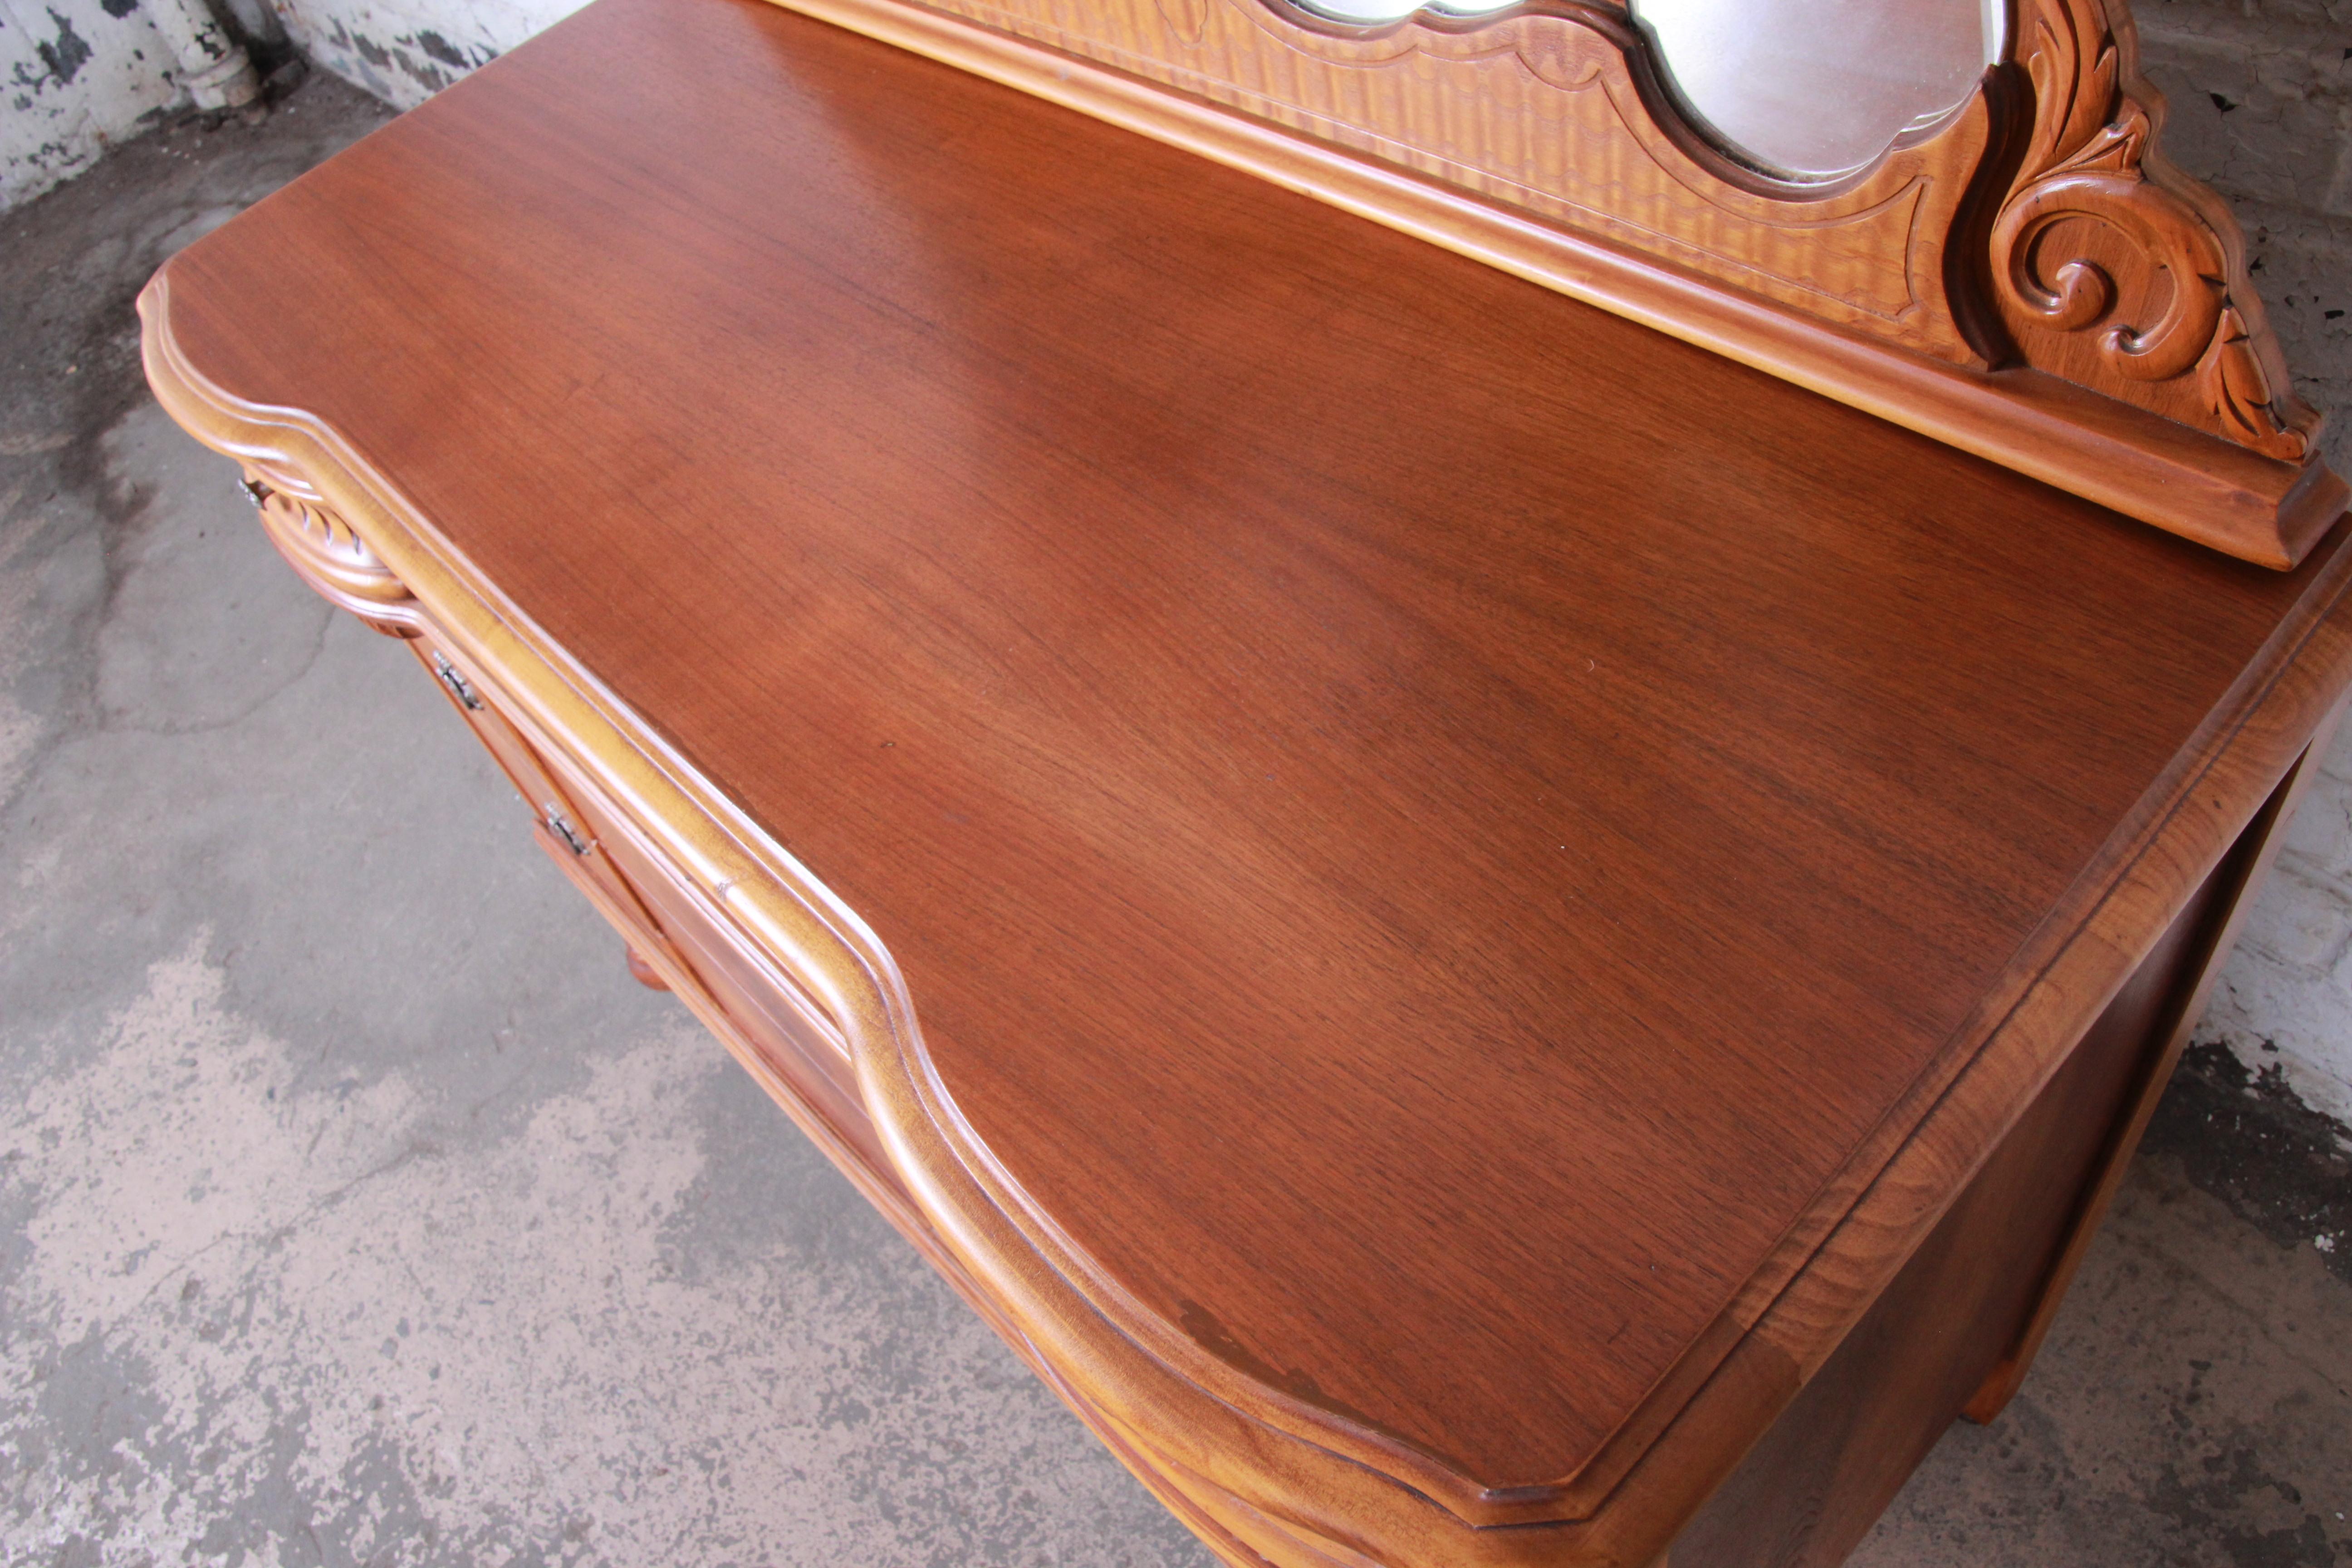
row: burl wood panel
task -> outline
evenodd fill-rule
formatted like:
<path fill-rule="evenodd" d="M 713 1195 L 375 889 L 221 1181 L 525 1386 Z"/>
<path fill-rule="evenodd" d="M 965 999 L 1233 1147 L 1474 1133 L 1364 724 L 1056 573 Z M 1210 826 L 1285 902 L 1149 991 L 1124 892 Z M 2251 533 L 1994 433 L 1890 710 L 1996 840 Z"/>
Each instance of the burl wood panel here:
<path fill-rule="evenodd" d="M 2259 806 L 2352 673 L 2340 533 L 2291 574 L 2236 563 L 1553 292 L 1143 138 L 785 11 L 731 0 L 603 0 L 175 257 L 146 297 L 151 369 L 173 410 L 223 447 L 307 474 L 529 723 L 562 722 L 599 773 L 566 784 L 603 845 L 667 834 L 696 900 L 803 979 L 842 1032 L 889 1164 L 961 1280 L 1138 1467 L 1276 1562 L 1626 1563 L 1654 1555 L 1893 1277 Z"/>

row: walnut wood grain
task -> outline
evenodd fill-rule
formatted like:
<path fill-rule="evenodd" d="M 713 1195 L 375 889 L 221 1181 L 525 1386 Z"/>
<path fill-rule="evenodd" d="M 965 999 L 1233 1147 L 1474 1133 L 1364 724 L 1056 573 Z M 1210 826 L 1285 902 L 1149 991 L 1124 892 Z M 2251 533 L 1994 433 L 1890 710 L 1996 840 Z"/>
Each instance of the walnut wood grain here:
<path fill-rule="evenodd" d="M 1200 153 L 1659 328 L 2234 555 L 2281 568 L 2300 561 L 2352 496 L 2315 454 L 2320 416 L 2296 398 L 2245 268 L 2242 238 L 2224 203 L 2165 161 L 2155 147 L 2162 99 L 2138 74 L 2130 17 L 2121 0 L 2039 0 L 2017 9 L 2011 56 L 1961 110 L 1853 179 L 1826 188 L 1773 182 L 1713 156 L 1657 87 L 1658 66 L 1619 5 L 1563 0 L 1472 21 L 1431 12 L 1374 30 L 1316 22 L 1282 0 L 778 0 L 798 9 Z"/>
<path fill-rule="evenodd" d="M 839 1027 L 797 984 L 778 974 L 754 942 L 659 854 L 617 805 L 544 733 L 527 736 L 515 705 L 476 662 L 453 658 L 448 637 L 419 609 L 404 626 L 412 647 L 526 804 L 535 841 L 624 939 L 630 970 L 640 982 L 677 993 L 809 1134 L 936 1264 L 953 1269 L 904 1194 L 858 1096 Z M 579 846 L 550 830 L 550 817 L 560 817 Z M 457 668 L 466 684 L 454 689 L 444 666 Z M 969 1295 L 971 1283 L 955 1269 L 955 1283 Z"/>
<path fill-rule="evenodd" d="M 528 747 L 618 885 L 581 885 L 1138 1473 L 1234 1563 L 1639 1563 L 1654 1560 L 1871 1310 L 2204 883 L 2352 679 L 2340 533 L 2290 574 L 2232 562 L 1605 312 L 1151 141 L 782 10 L 726 0 L 603 0 L 175 257 L 142 298 L 150 377 L 169 410 L 210 443 L 300 479 L 369 551 Z M 824 1022 L 854 1077 L 771 1053 L 744 1022 L 759 992 Z"/>
<path fill-rule="evenodd" d="M 1131 72 L 1679 265 L 1877 338 L 1963 365 L 1988 363 L 1956 321 L 1947 278 L 1950 242 L 1968 240 L 1959 215 L 1993 128 L 1989 107 L 1976 100 L 1896 148 L 1861 176 L 1811 186 L 1761 176 L 1713 150 L 1671 105 L 1650 42 L 1620 5 L 1569 3 L 1517 6 L 1502 18 L 1468 20 L 1426 11 L 1402 25 L 1364 28 L 1325 21 L 1280 0 L 948 0 L 936 8 Z"/>
<path fill-rule="evenodd" d="M 2088 1184 L 2044 1273 L 2032 1310 L 2002 1356 L 1964 1407 L 1968 1418 L 1983 1424 L 1997 1417 L 2024 1380 L 2095 1235 L 2119 1191 L 2139 1143 L 2198 1023 L 2204 1017 L 2210 996 L 2260 887 L 2282 847 L 2298 806 L 2315 779 L 2346 713 L 2341 704 L 2326 720 L 2216 877 L 2227 880 L 2214 890 L 2200 928 L 2189 932 L 2180 974 L 2151 1017 L 2156 1031 L 2145 1070 L 2121 1106 L 2093 1182 Z"/>
<path fill-rule="evenodd" d="M 2177 1058 L 2173 1028 L 2215 958 L 2215 938 L 2260 866 L 2293 781 L 2282 786 L 2189 902 L 1935 1229 L 1813 1378 L 1677 1538 L 1673 1555 L 1681 1568 L 1830 1568 L 1846 1558 L 1957 1415 L 1989 1416 L 1988 1391 L 2020 1380 L 2065 1283 L 2046 1264 L 2097 1222 L 2137 1141 L 2140 1103 L 2160 1092 Z"/>

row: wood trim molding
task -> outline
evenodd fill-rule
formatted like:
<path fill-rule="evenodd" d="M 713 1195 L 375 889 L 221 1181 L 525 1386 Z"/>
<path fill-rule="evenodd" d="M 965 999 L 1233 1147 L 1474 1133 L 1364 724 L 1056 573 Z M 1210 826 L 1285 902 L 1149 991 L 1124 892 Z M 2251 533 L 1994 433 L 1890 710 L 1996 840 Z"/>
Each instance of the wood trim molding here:
<path fill-rule="evenodd" d="M 1313 1401 L 1145 1310 L 1097 1271 L 993 1162 L 940 1082 L 903 977 L 879 939 L 847 907 L 512 603 L 351 441 L 308 413 L 245 404 L 194 372 L 173 343 L 168 271 L 141 295 L 147 374 L 167 412 L 202 440 L 315 499 L 531 737 L 591 782 L 599 798 L 838 1023 L 891 1172 L 860 1183 L 1124 1459 L 1233 1562 L 1294 1565 L 1410 1562 L 1545 1565 L 1648 1563 L 1822 1363 L 1936 1224 L 2302 753 L 2352 679 L 2352 627 L 2336 610 L 2352 580 L 2352 549 L 2337 551 L 2191 742 L 2142 798 L 1989 994 L 1683 1360 L 1581 1468 L 1543 1485 L 1491 1491 L 1438 1458 Z M 692 979 L 651 950 L 655 970 L 675 986 Z M 843 1139 L 828 1130 L 818 1141 L 842 1161 Z"/>
<path fill-rule="evenodd" d="M 2016 62 L 1995 68 L 1963 109 L 1851 181 L 1827 187 L 1773 183 L 1714 154 L 1666 100 L 1645 40 L 1616 5 L 1538 2 L 1473 22 L 1426 14 L 1383 29 L 1320 26 L 1264 0 L 778 0 L 774 2 L 1210 157 L 1663 331 L 2226 552 L 2279 569 L 2295 564 L 2343 511 L 2351 490 L 2316 456 L 2320 416 L 2298 402 L 2244 268 L 2242 240 L 2223 203 L 2157 155 L 2162 100 L 2137 74 L 2135 37 L 2119 0 L 2031 0 L 2021 10 Z"/>
<path fill-rule="evenodd" d="M 247 462 L 245 482 L 268 537 L 308 586 L 386 636 L 415 637 L 418 624 L 415 602 L 404 585 L 300 478 L 257 462 Z"/>
<path fill-rule="evenodd" d="M 2247 273 L 2242 232 L 2216 194 L 2179 172 L 2157 149 L 2166 105 L 2139 72 L 2136 30 L 2121 0 L 2034 0 L 2021 8 L 2018 57 L 2032 82 L 2032 126 L 2025 156 L 1991 229 L 1991 273 L 2001 314 L 2027 363 L 2292 465 L 2310 460 L 2323 419 L 2293 395 L 2283 358 Z"/>
<path fill-rule="evenodd" d="M 2077 1213 L 2018 1340 L 1972 1398 L 1964 1414 L 1976 1423 L 1994 1420 L 2021 1385 L 2093 1240 L 2122 1185 L 2137 1149 L 2252 908 L 2252 892 L 2261 887 L 2284 844 L 2299 806 L 2326 757 L 2347 710 L 2339 700 L 2252 823 L 2220 903 L 2226 914 L 2198 935 L 2199 950 L 2181 992 L 2168 1002 L 2159 1046 L 2116 1129 L 2095 1180 Z"/>
<path fill-rule="evenodd" d="M 1947 248 L 1995 126 L 1987 104 L 1975 100 L 1926 132 L 1906 138 L 1868 171 L 1836 182 L 1792 184 L 1748 169 L 1714 148 L 1675 107 L 1648 36 L 1620 5 L 1532 0 L 1495 16 L 1460 17 L 1425 8 L 1402 23 L 1367 28 L 1329 22 L 1281 0 L 937 0 L 938 10 L 1150 79 L 1556 223 L 1724 280 L 1809 314 L 1959 364 L 1987 363 L 1955 319 L 1946 283 Z"/>

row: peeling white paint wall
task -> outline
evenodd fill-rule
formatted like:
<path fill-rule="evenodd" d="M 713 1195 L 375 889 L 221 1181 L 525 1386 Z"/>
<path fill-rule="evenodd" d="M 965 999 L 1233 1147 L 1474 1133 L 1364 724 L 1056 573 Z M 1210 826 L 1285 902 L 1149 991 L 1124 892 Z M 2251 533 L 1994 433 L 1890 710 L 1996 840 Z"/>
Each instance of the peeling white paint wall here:
<path fill-rule="evenodd" d="M 5 77 L 5 99 L 0 99 L 0 209 L 31 198 L 93 163 L 110 144 L 140 133 L 184 100 L 173 56 L 139 0 L 0 0 L 0 77 Z"/>
<path fill-rule="evenodd" d="M 270 0 L 291 38 L 310 60 L 400 108 L 411 108 L 457 79 L 580 7 L 581 0 Z"/>
<path fill-rule="evenodd" d="M 2196 1037 L 2223 1043 L 2256 1074 L 2273 1074 L 2305 1104 L 2352 1126 L 2352 726 L 2346 727 L 2301 805 L 2269 881 L 2258 896 Z"/>
<path fill-rule="evenodd" d="M 0 0 L 0 210 L 29 199 L 89 166 L 113 143 L 136 135 L 189 104 L 174 54 L 152 20 L 149 0 Z M 279 30 L 310 60 L 400 108 L 408 108 L 575 9 L 583 0 L 216 0 L 214 5 L 248 42 L 275 43 Z"/>
<path fill-rule="evenodd" d="M 2163 145 L 2179 163 L 2224 194 L 2246 231 L 2256 282 L 2304 395 L 2333 415 L 2325 447 L 2337 472 L 2352 468 L 2352 0 L 2138 0 L 2135 6 L 2147 73 L 2170 102 Z M 2197 1037 L 2224 1044 L 2256 1074 L 2273 1074 L 2310 1107 L 2352 1125 L 2352 726 L 2345 730 L 2301 807 L 2273 877 L 2260 894 Z"/>

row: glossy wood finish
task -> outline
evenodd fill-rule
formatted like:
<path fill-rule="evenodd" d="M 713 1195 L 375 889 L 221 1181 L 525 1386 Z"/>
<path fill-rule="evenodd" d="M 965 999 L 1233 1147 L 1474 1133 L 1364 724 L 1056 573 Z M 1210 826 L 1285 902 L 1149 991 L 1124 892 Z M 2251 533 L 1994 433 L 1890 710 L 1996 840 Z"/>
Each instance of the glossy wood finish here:
<path fill-rule="evenodd" d="M 2160 156 L 2161 97 L 2137 74 L 2136 37 L 2123 0 L 2030 0 L 2013 8 L 2011 55 L 1960 110 L 1854 176 L 1828 185 L 1786 184 L 1726 159 L 1671 105 L 1646 38 L 1610 0 L 1544 0 L 1477 19 L 1425 10 L 1405 23 L 1367 29 L 1321 21 L 1276 0 L 780 0 L 801 10 L 1195 151 L 1596 303 L 2233 554 L 2278 567 L 2295 563 L 2345 510 L 2347 488 L 2316 456 L 2320 416 L 2296 398 L 2246 269 L 2242 239 L 2225 205 Z"/>
<path fill-rule="evenodd" d="M 542 843 L 643 955 L 1146 1481 L 1234 1563 L 1631 1563 L 1654 1560 L 1882 1298 L 2245 830 L 2352 678 L 2340 533 L 2289 574 L 2232 562 L 1575 300 L 1169 147 L 791 13 L 731 0 L 604 0 L 181 253 L 143 297 L 151 380 L 184 425 L 316 508 L 371 563 L 352 608 L 401 626 L 533 803 Z M 2015 1260 L 2029 1299 L 2047 1274 L 2048 1239 Z"/>
<path fill-rule="evenodd" d="M 2294 800 L 2313 769 L 2309 753 L 2193 897 L 1948 1213 L 1827 1363 L 1675 1542 L 1676 1568 L 1830 1568 L 1856 1545 L 1956 1415 L 1990 1420 L 2021 1382 L 2091 1233 L 2104 1215 L 2221 961 L 2246 890 L 2274 855 Z"/>
<path fill-rule="evenodd" d="M 2200 921 L 2193 927 L 2186 912 L 2174 925 L 2185 949 L 2177 979 L 2156 993 L 2162 997 L 2132 1029 L 2143 1039 L 2143 1067 L 2124 1099 L 2092 1181 L 2086 1184 L 2045 1273 L 2032 1311 L 1964 1410 L 1972 1421 L 1994 1420 L 2021 1386 L 2098 1226 L 2106 1215 L 2193 1030 L 2205 1015 L 2212 992 L 2252 903 L 2252 898 L 2280 851 L 2300 803 L 2313 783 L 2346 714 L 2339 704 L 2208 886 Z M 2087 1038 L 2096 1040 L 2102 1028 L 2116 1027 L 2121 995 Z M 2151 986 L 2156 960 L 2152 955 L 2132 984 Z"/>
<path fill-rule="evenodd" d="M 1153 79 L 1544 218 L 1744 288 L 1801 311 L 1960 364 L 1986 363 L 1957 321 L 1947 280 L 1948 244 L 1967 239 L 1958 216 L 1995 127 L 1984 104 L 1966 105 L 1928 135 L 1909 138 L 1860 175 L 1810 188 L 1761 175 L 1717 152 L 1670 103 L 1649 39 L 1619 5 L 1522 5 L 1497 18 L 1460 18 L 1426 11 L 1402 25 L 1361 27 L 1320 20 L 1283 0 L 953 0 L 940 9 Z"/>

